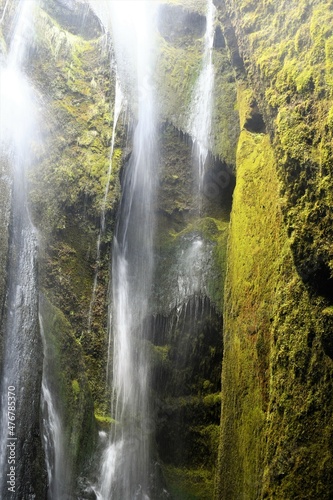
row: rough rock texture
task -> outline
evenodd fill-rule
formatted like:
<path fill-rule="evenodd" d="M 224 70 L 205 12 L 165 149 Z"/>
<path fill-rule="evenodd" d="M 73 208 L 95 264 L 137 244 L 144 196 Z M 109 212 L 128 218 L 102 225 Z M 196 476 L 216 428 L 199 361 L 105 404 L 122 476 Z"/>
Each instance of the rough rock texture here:
<path fill-rule="evenodd" d="M 61 494 L 70 497 L 77 486 L 77 479 L 88 466 L 93 467 L 92 458 L 97 437 L 96 426 L 94 419 L 94 405 L 88 383 L 81 345 L 76 339 L 69 323 L 59 309 L 54 308 L 45 295 L 41 294 L 40 305 L 40 311 L 46 344 L 44 366 L 44 376 L 48 382 L 48 387 L 52 395 L 54 408 L 62 422 L 62 433 L 61 437 L 63 446 L 61 459 L 62 475 L 60 479 Z"/>
<path fill-rule="evenodd" d="M 217 71 L 217 89 L 221 82 L 224 94 L 221 99 L 216 89 L 214 124 L 214 151 L 209 156 L 204 184 L 206 197 L 199 202 L 193 170 L 192 141 L 186 134 L 186 119 L 196 78 L 200 69 L 206 18 L 192 7 L 163 6 L 167 14 L 160 26 L 162 51 L 159 78 L 167 76 L 161 85 L 162 119 L 169 121 L 160 125 L 161 177 L 157 206 L 156 274 L 151 322 L 154 333 L 147 343 L 151 352 L 153 374 L 163 372 L 165 381 L 155 382 L 157 445 L 167 482 L 176 498 L 191 494 L 195 498 L 211 498 L 217 450 L 218 419 L 220 411 L 219 374 L 222 352 L 222 304 L 229 216 L 234 179 L 227 165 L 234 165 L 236 139 L 239 129 L 238 113 L 234 109 L 236 97 L 235 82 L 220 32 L 214 53 Z M 45 150 L 39 152 L 39 162 L 31 178 L 33 217 L 41 233 L 41 283 L 50 302 L 46 312 L 50 341 L 54 351 L 54 380 L 58 387 L 66 428 L 66 439 L 73 442 L 73 452 L 69 460 L 75 474 L 81 471 L 94 439 L 94 428 L 90 419 L 91 406 L 89 393 L 91 389 L 98 424 L 107 429 L 109 423 L 109 391 L 105 381 L 107 352 L 106 330 L 110 245 L 122 178 L 127 162 L 122 123 L 114 152 L 112 176 L 106 206 L 106 232 L 102 235 L 95 302 L 91 303 L 100 217 L 108 171 L 114 95 L 114 79 L 109 73 L 109 56 L 97 35 L 94 17 L 87 29 L 85 24 L 78 30 L 70 12 L 59 7 L 59 2 L 52 2 L 38 11 L 33 63 L 28 71 L 42 94 L 48 96 L 45 105 Z M 184 294 L 178 287 L 180 275 L 187 276 L 180 256 L 198 242 L 203 244 L 202 259 L 195 264 L 204 287 Z M 170 38 L 168 26 L 181 14 L 187 21 L 186 30 L 177 23 Z M 75 348 L 80 365 L 72 366 L 67 350 Z M 168 331 L 156 327 L 161 317 L 167 318 Z M 183 437 L 179 454 L 175 437 L 178 431 Z M 74 381 L 80 385 L 79 399 L 73 396 Z M 83 447 L 82 435 L 88 429 L 92 434 Z M 167 453 L 163 451 L 166 439 L 173 443 Z M 80 421 L 75 416 L 77 411 L 86 411 Z M 184 350 L 184 357 L 178 360 L 178 349 Z M 62 344 L 64 351 L 58 360 L 57 353 Z M 184 116 L 177 108 L 181 102 L 184 109 Z M 61 372 L 55 370 L 56 363 L 61 363 Z M 186 345 L 192 345 L 192 350 L 185 352 Z M 184 75 L 183 60 L 188 63 Z M 194 325 L 189 310 L 197 320 Z M 179 132 L 170 122 L 184 130 Z M 62 362 L 68 359 L 68 369 Z M 177 321 L 170 327 L 171 318 Z"/>
<path fill-rule="evenodd" d="M 332 4 L 324 0 L 281 2 L 270 0 L 216 0 L 220 17 L 216 23 L 213 57 L 216 71 L 214 96 L 213 139 L 204 180 L 204 200 L 193 197 L 192 145 L 187 123 L 195 84 L 201 68 L 206 2 L 171 0 L 161 4 L 156 42 L 161 48 L 156 79 L 159 85 L 161 166 L 159 192 L 157 198 L 156 266 L 147 350 L 151 353 L 157 448 L 168 487 L 175 498 L 211 499 L 218 440 L 218 415 L 222 400 L 221 434 L 215 497 L 224 500 L 291 499 L 328 500 L 333 497 L 332 416 L 333 343 L 332 148 L 333 119 L 332 102 L 333 67 Z M 45 99 L 45 151 L 38 151 L 39 162 L 31 178 L 33 216 L 41 234 L 41 281 L 49 301 L 50 332 L 60 339 L 64 354 L 53 359 L 69 362 L 56 374 L 68 423 L 68 440 L 73 439 L 73 471 L 81 471 L 94 443 L 93 399 L 99 423 L 107 430 L 109 399 L 105 390 L 107 294 L 110 244 L 127 153 L 122 123 L 116 140 L 110 189 L 106 205 L 107 231 L 102 235 L 100 262 L 96 267 L 96 246 L 108 169 L 115 81 L 109 70 L 109 55 L 101 43 L 102 32 L 96 19 L 83 2 L 53 0 L 42 4 L 38 14 L 33 62 L 28 70 Z M 187 256 L 194 255 L 191 271 L 203 286 L 198 294 L 186 286 Z M 218 374 L 222 355 L 222 317 L 224 322 L 222 396 Z M 234 167 L 237 178 L 229 229 Z M 98 273 L 95 301 L 90 305 L 96 268 Z M 6 231 L 0 234 L 0 243 L 6 252 Z M 79 361 L 72 364 L 69 354 L 74 348 Z M 8 202 L 8 189 L 4 189 L 4 208 Z M 80 421 L 75 413 L 78 408 L 84 412 Z"/>
<path fill-rule="evenodd" d="M 11 208 L 11 181 L 8 169 L 8 163 L 6 158 L 2 158 L 0 161 L 0 215 L 0 286 L 0 306 L 1 316 L 3 315 L 6 290 L 7 267 L 8 255 L 9 231 L 9 224 Z M 0 355 L 2 352 L 3 334 L 0 338 Z"/>
<path fill-rule="evenodd" d="M 159 149 L 161 155 L 159 192 L 157 197 L 155 250 L 156 260 L 151 317 L 147 319 L 151 354 L 152 383 L 155 418 L 157 450 L 168 489 L 175 499 L 180 498 L 211 499 L 217 453 L 219 416 L 220 410 L 220 368 L 222 356 L 222 310 L 230 204 L 233 185 L 231 177 L 228 185 L 211 193 L 211 197 L 199 197 L 190 138 L 176 130 L 173 126 L 164 124 L 161 128 Z M 223 167 L 211 157 L 208 172 L 223 171 Z M 204 181 L 208 183 L 213 181 L 209 177 Z"/>
<path fill-rule="evenodd" d="M 237 150 L 237 180 L 233 204 L 228 257 L 228 272 L 226 286 L 221 438 L 216 498 L 227 499 L 291 498 L 328 499 L 332 497 L 332 334 L 331 326 L 332 282 L 331 272 L 332 248 L 331 198 L 332 188 L 331 156 L 332 134 L 330 125 L 331 69 L 332 62 L 330 20 L 332 16 L 331 4 L 322 1 L 285 3 L 237 1 L 218 1 L 224 33 L 239 81 L 239 109 L 243 128 Z M 242 82 L 246 77 L 251 90 L 244 90 Z"/>
<path fill-rule="evenodd" d="M 119 191 L 119 172 L 122 154 L 119 140 L 115 141 L 112 172 L 107 198 L 105 191 L 108 180 L 114 94 L 114 82 L 110 74 L 109 53 L 102 41 L 103 36 L 95 17 L 84 4 L 76 4 L 75 10 L 64 8 L 61 2 L 48 2 L 37 9 L 35 17 L 35 41 L 31 64 L 27 70 L 43 98 L 43 147 L 36 151 L 38 159 L 30 177 L 31 215 L 40 235 L 40 286 L 45 296 L 41 309 L 49 359 L 46 367 L 63 427 L 63 439 L 68 450 L 63 481 L 64 495 L 83 494 L 77 482 L 94 473 L 93 455 L 97 437 L 97 423 L 109 417 L 110 392 L 106 385 L 108 293 L 110 247 Z M 101 217 L 105 209 L 105 228 L 101 233 Z"/>
<path fill-rule="evenodd" d="M 65 10 L 61 10 L 65 25 L 61 28 L 52 16 L 40 8 L 36 21 L 36 42 L 33 62 L 28 71 L 43 95 L 48 95 L 43 111 L 45 128 L 44 149 L 40 152 L 39 161 L 31 177 L 31 196 L 34 221 L 41 232 L 41 284 L 48 292 L 49 299 L 66 317 L 83 349 L 90 389 L 94 397 L 96 416 L 109 412 L 109 397 L 105 382 L 107 353 L 107 313 L 110 247 L 119 191 L 119 172 L 122 154 L 122 139 L 116 139 L 112 164 L 112 171 L 107 197 L 104 201 L 108 177 L 113 114 L 114 86 L 109 67 L 109 55 L 100 38 L 89 39 L 91 34 L 89 16 L 96 22 L 95 17 L 90 13 L 79 34 L 66 31 L 68 18 Z M 102 209 L 105 209 L 106 230 L 100 234 Z M 57 18 L 58 10 L 52 11 L 50 4 L 47 10 Z M 99 256 L 97 245 L 100 236 Z M 94 34 L 102 36 L 100 30 Z"/>
<path fill-rule="evenodd" d="M 160 55 L 158 61 L 157 75 L 159 88 L 159 100 L 162 116 L 180 130 L 189 134 L 188 128 L 192 101 L 196 82 L 200 72 L 204 47 L 205 23 L 206 6 L 202 7 L 201 3 L 183 2 L 183 7 L 169 2 L 159 6 L 158 28 L 161 36 L 156 42 L 160 48 Z M 239 118 L 236 109 L 236 95 L 235 78 L 226 47 L 216 44 L 213 53 L 213 59 L 215 70 L 215 81 L 213 101 L 212 138 L 212 153 L 230 166 L 234 166 L 237 137 L 239 133 Z M 216 30 L 216 37 L 222 28 L 217 23 Z M 184 20 L 182 27 L 178 24 L 180 19 Z M 171 24 L 174 29 L 169 30 Z"/>
<path fill-rule="evenodd" d="M 92 39 L 97 38 L 100 34 L 101 27 L 99 21 L 90 8 L 88 2 L 80 0 L 41 0 L 41 6 L 46 12 L 50 14 L 57 23 L 69 32 L 75 35 L 80 35 L 87 39 Z"/>

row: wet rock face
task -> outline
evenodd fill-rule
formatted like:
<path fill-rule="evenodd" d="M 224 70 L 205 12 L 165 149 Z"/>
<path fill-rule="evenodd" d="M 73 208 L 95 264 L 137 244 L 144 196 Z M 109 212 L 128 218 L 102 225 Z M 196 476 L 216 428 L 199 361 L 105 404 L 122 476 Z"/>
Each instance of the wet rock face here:
<path fill-rule="evenodd" d="M 214 48 L 217 49 L 224 49 L 226 46 L 226 42 L 220 26 L 218 26 L 215 31 L 214 36 Z"/>
<path fill-rule="evenodd" d="M 179 6 L 165 5 L 161 5 L 159 9 L 158 18 L 158 29 L 163 38 L 169 42 L 175 44 L 184 43 L 184 38 L 200 38 L 204 36 L 206 28 L 206 18 L 198 13 L 189 11 Z"/>
<path fill-rule="evenodd" d="M 266 128 L 264 120 L 262 114 L 261 114 L 257 104 L 256 101 L 254 101 L 250 103 L 250 108 L 249 113 L 245 120 L 244 124 L 244 128 L 250 132 L 257 133 L 264 133 L 266 132 Z"/>
<path fill-rule="evenodd" d="M 0 310 L 3 309 L 5 294 L 6 280 L 7 271 L 6 273 L 8 255 L 9 221 L 10 215 L 11 193 L 11 182 L 8 173 L 8 164 L 6 159 L 0 157 Z M 2 351 L 2 337 L 1 335 L 0 346 L 0 356 Z"/>
<path fill-rule="evenodd" d="M 206 470 L 207 478 L 206 489 L 211 488 L 210 475 L 216 461 L 218 426 L 219 426 L 221 401 L 220 394 L 220 368 L 222 357 L 221 317 L 207 297 L 193 296 L 186 302 L 174 308 L 168 316 L 158 315 L 149 319 L 150 340 L 152 344 L 152 376 L 155 406 L 156 442 L 159 456 L 166 468 L 171 467 L 201 468 Z M 192 487 L 199 489 L 199 485 L 203 486 L 204 482 L 201 477 L 201 481 L 193 482 Z M 175 478 L 168 480 L 168 488 L 173 487 Z M 199 495 L 194 498 L 211 498 Z"/>
<path fill-rule="evenodd" d="M 224 311 L 225 325 L 225 346 L 223 364 L 223 401 L 220 480 L 221 490 L 218 498 L 239 499 L 246 495 L 250 498 L 291 498 L 304 495 L 328 499 L 332 497 L 332 425 L 332 361 L 333 357 L 332 316 L 333 290 L 332 267 L 332 168 L 331 155 L 332 133 L 330 88 L 332 57 L 328 32 L 323 27 L 328 25 L 333 13 L 328 3 L 317 0 L 310 6 L 304 1 L 288 4 L 288 10 L 275 9 L 272 3 L 231 0 L 216 0 L 223 25 L 223 31 L 237 76 L 247 78 L 259 109 L 259 115 L 251 101 L 242 121 L 243 131 L 238 146 L 237 171 L 237 188 L 234 194 L 227 283 L 228 295 Z M 260 325 L 258 318 L 255 322 L 262 330 L 254 350 L 255 330 L 241 332 L 248 313 L 256 315 L 256 304 L 265 303 L 265 313 L 273 305 L 272 314 Z M 256 399 L 256 382 L 247 366 L 256 357 L 255 369 L 260 366 L 259 382 L 264 382 L 261 398 Z M 261 256 L 253 254 L 254 269 L 248 269 L 245 279 L 246 262 L 241 268 L 241 257 L 246 247 L 247 262 L 252 262 L 251 251 L 257 253 L 256 244 L 262 245 L 267 237 L 268 244 L 262 246 Z M 273 146 L 271 155 L 268 139 L 259 149 L 262 133 L 259 119 L 261 112 Z M 251 190 L 251 176 L 257 160 L 262 155 L 262 167 L 257 170 Z M 246 228 L 249 221 L 255 229 L 252 234 L 254 245 L 245 242 L 250 233 Z M 256 413 L 246 413 L 252 404 L 261 410 Z M 253 441 L 251 428 L 261 430 Z M 267 293 L 267 303 L 255 294 Z M 256 158 L 251 159 L 251 152 L 257 149 Z M 267 269 L 271 268 L 266 280 L 262 281 Z M 252 208 L 257 203 L 258 209 L 251 215 Z M 274 253 L 265 255 L 278 244 Z M 242 60 L 244 64 L 242 72 L 238 63 Z M 237 367 L 237 356 L 242 360 Z M 251 489 L 257 483 L 257 491 Z"/>
<path fill-rule="evenodd" d="M 42 0 L 41 7 L 49 14 L 64 28 L 72 34 L 81 36 L 85 39 L 93 39 L 97 37 L 101 34 L 101 27 L 98 18 L 95 16 L 87 2 L 80 0 Z"/>

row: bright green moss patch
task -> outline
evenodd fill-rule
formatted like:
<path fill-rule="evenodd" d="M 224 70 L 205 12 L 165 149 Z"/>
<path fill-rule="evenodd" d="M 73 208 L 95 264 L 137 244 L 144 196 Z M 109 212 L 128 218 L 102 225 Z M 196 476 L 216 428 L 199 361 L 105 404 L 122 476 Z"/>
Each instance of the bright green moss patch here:
<path fill-rule="evenodd" d="M 283 1 L 278 10 L 266 2 L 247 5 L 245 10 L 252 19 L 251 29 L 244 17 L 244 5 L 230 0 L 225 0 L 237 33 L 239 49 L 248 63 L 248 74 L 260 106 L 265 115 L 267 127 L 273 137 L 279 177 L 285 200 L 284 214 L 289 234 L 293 234 L 292 250 L 298 272 L 318 290 L 318 282 L 326 282 L 330 273 L 330 263 L 333 258 L 333 250 L 327 248 L 327 242 L 332 240 L 332 224 L 327 222 L 328 207 L 331 202 L 332 184 L 330 180 L 323 189 L 322 179 L 328 176 L 332 178 L 331 152 L 333 136 L 331 122 L 332 90 L 332 10 L 330 2 L 317 0 L 310 5 L 305 1 L 288 3 Z M 320 293 L 327 296 L 327 291 L 322 289 Z M 313 215 L 309 221 L 309 210 Z M 309 234 L 313 235 L 310 243 Z"/>
<path fill-rule="evenodd" d="M 237 152 L 237 182 L 234 194 L 229 243 L 224 324 L 225 329 L 222 389 L 222 430 L 216 498 L 232 500 L 266 498 L 321 498 L 328 500 L 332 494 L 332 467 L 328 465 L 332 450 L 331 443 L 332 381 L 332 326 L 330 309 L 332 300 L 331 266 L 332 258 L 332 222 L 329 207 L 332 203 L 331 164 L 330 154 L 332 141 L 330 70 L 331 5 L 327 2 L 302 2 L 282 3 L 277 10 L 271 2 L 255 3 L 226 0 L 236 32 L 240 50 L 246 61 L 249 79 L 273 142 L 265 135 L 242 131 Z M 251 92 L 240 92 L 239 103 L 242 124 Z"/>
<path fill-rule="evenodd" d="M 73 393 L 76 395 L 74 396 L 78 396 L 80 392 L 80 385 L 78 381 L 79 380 L 74 379 L 72 382 L 72 387 Z"/>
<path fill-rule="evenodd" d="M 117 424 L 119 423 L 108 415 L 102 414 L 95 412 L 95 419 L 99 428 L 104 431 L 108 432 L 111 430 L 112 426 Z"/>
<path fill-rule="evenodd" d="M 278 185 L 275 173 L 275 160 L 268 136 L 252 134 L 243 130 L 240 137 L 237 155 L 237 181 L 234 197 L 228 257 L 229 264 L 226 285 L 224 351 L 222 389 L 222 436 L 220 462 L 220 474 L 222 485 L 220 492 L 221 498 L 258 498 L 263 470 L 264 433 L 265 411 L 268 401 L 270 339 L 269 334 L 270 326 L 274 313 L 273 291 L 278 259 L 280 258 L 281 218 L 277 210 L 278 204 Z"/>

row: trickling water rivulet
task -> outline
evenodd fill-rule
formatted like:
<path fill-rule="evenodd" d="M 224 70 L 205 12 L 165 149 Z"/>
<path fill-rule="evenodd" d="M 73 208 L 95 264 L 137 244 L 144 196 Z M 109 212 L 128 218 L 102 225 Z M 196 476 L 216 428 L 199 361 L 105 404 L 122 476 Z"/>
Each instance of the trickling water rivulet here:
<path fill-rule="evenodd" d="M 109 193 L 111 176 L 112 172 L 113 156 L 115 143 L 118 120 L 122 110 L 124 97 L 116 74 L 115 100 L 114 103 L 114 111 L 112 133 L 110 153 L 109 169 L 107 175 L 107 181 L 105 187 L 104 197 L 101 212 L 100 229 L 97 242 L 96 261 L 96 269 L 94 279 L 92 296 L 89 309 L 88 320 L 88 335 L 91 331 L 91 327 L 93 311 L 93 307 L 96 299 L 96 294 L 101 253 L 101 243 L 102 237 L 105 231 L 105 223 L 107 198 Z"/>
<path fill-rule="evenodd" d="M 153 72 L 154 59 L 152 55 L 152 34 L 154 9 L 149 1 L 112 2 L 107 13 L 104 8 L 100 13 L 98 2 L 91 2 L 104 25 L 112 30 L 120 80 L 127 77 L 125 64 L 130 60 L 132 64 L 132 91 L 137 104 L 137 125 L 134 133 L 132 154 L 126 169 L 116 231 L 113 244 L 112 269 L 112 385 L 113 391 L 111 415 L 116 422 L 111 433 L 109 444 L 104 453 L 97 492 L 99 499 L 148 499 L 150 495 L 150 423 L 148 390 L 149 384 L 149 369 L 145 346 L 144 320 L 147 313 L 153 270 L 153 235 L 154 227 L 153 206 L 155 191 L 157 157 L 156 153 L 157 123 L 155 113 L 156 107 L 153 87 L 150 79 Z"/>
<path fill-rule="evenodd" d="M 12 178 L 12 206 L 7 286 L 6 309 L 2 326 L 4 337 L 1 382 L 2 409 L 1 414 L 1 448 L 0 463 L 1 473 L 0 496 L 7 499 L 10 493 L 12 498 L 28 498 L 28 491 L 32 492 L 35 471 L 31 464 L 31 454 L 39 435 L 39 396 L 40 392 L 42 347 L 39 334 L 38 317 L 37 256 L 37 238 L 29 216 L 27 201 L 26 175 L 32 160 L 31 144 L 38 139 L 38 126 L 36 114 L 37 103 L 35 93 L 24 72 L 24 66 L 27 62 L 29 47 L 33 38 L 32 17 L 35 2 L 20 1 L 17 8 L 15 28 L 12 34 L 9 52 L 1 68 L 0 106 L 1 160 L 9 165 Z M 14 489 L 8 491 L 9 469 L 10 465 L 14 467 L 12 476 Z M 8 463 L 8 452 L 12 461 Z"/>

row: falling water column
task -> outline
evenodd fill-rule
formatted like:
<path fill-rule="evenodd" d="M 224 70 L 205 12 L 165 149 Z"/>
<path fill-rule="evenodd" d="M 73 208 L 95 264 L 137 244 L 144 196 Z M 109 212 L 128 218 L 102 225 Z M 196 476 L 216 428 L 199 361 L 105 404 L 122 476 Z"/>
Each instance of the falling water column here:
<path fill-rule="evenodd" d="M 25 498 L 45 498 L 45 480 L 42 449 L 39 428 L 40 392 L 42 372 L 42 347 L 38 323 L 37 246 L 37 238 L 29 216 L 27 201 L 26 173 L 32 161 L 31 143 L 37 140 L 36 133 L 38 129 L 35 112 L 36 104 L 34 92 L 24 73 L 24 66 L 27 62 L 28 49 L 33 37 L 32 24 L 33 2 L 20 1 L 17 8 L 17 21 L 12 36 L 7 59 L 1 68 L 0 109 L 1 159 L 5 158 L 11 168 L 12 186 L 12 208 L 11 212 L 7 288 L 5 311 L 1 326 L 4 336 L 1 370 L 1 404 L 0 423 L 1 433 L 0 456 L 0 498 L 20 499 Z"/>
<path fill-rule="evenodd" d="M 188 130 L 193 142 L 193 158 L 195 169 L 195 174 L 198 180 L 199 191 L 202 193 L 205 162 L 212 145 L 211 142 L 212 120 L 214 82 L 214 67 L 212 54 L 214 41 L 214 28 L 216 7 L 213 4 L 213 0 L 207 0 L 206 20 L 206 31 L 204 41 L 204 51 L 201 71 L 198 78 L 193 97 L 188 126 Z"/>
<path fill-rule="evenodd" d="M 153 264 L 154 199 L 156 191 L 157 163 L 157 123 L 154 90 L 151 79 L 154 69 L 154 58 L 152 54 L 154 5 L 150 2 L 141 1 L 125 2 L 110 2 L 108 19 L 104 10 L 99 11 L 99 2 L 91 2 L 105 26 L 111 27 L 115 48 L 117 68 L 121 86 L 129 91 L 129 105 L 137 109 L 137 123 L 133 139 L 132 155 L 126 167 L 122 188 L 122 195 L 113 245 L 112 270 L 112 366 L 113 405 L 111 415 L 115 422 L 108 447 L 103 458 L 98 495 L 99 499 L 150 499 L 152 486 L 150 479 L 151 473 L 149 391 L 149 363 L 145 341 L 146 335 L 143 321 L 147 315 L 152 284 Z"/>

